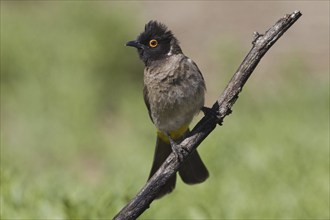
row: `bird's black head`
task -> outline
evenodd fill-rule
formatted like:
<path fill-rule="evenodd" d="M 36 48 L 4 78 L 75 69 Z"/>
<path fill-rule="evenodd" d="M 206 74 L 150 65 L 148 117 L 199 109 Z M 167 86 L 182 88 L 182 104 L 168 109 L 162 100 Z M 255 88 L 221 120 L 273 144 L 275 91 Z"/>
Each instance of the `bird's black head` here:
<path fill-rule="evenodd" d="M 145 30 L 138 37 L 136 41 L 129 41 L 125 46 L 132 46 L 137 48 L 140 58 L 146 65 L 151 61 L 160 60 L 165 58 L 174 54 L 182 53 L 181 49 L 179 46 L 178 40 L 175 38 L 171 31 L 167 29 L 165 25 L 156 21 L 149 21 L 145 26 Z"/>

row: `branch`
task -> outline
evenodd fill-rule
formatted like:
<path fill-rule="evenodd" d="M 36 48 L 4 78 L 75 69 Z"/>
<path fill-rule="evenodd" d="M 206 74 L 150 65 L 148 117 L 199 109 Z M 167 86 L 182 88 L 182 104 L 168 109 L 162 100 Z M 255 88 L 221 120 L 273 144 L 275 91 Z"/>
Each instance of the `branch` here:
<path fill-rule="evenodd" d="M 114 218 L 114 220 L 126 220 L 135 219 L 144 212 L 155 198 L 157 194 L 170 177 L 176 174 L 180 166 L 187 158 L 191 152 L 195 150 L 204 139 L 213 131 L 217 124 L 221 125 L 225 117 L 231 113 L 231 109 L 238 97 L 238 94 L 241 92 L 244 85 L 263 56 L 280 37 L 298 20 L 301 15 L 300 11 L 296 11 L 278 20 L 264 35 L 261 35 L 256 32 L 254 32 L 253 46 L 243 61 L 225 89 L 217 101 L 211 108 L 218 113 L 218 117 L 208 117 L 204 116 L 197 124 L 190 133 L 187 138 L 180 143 L 180 147 L 186 150 L 182 161 L 178 160 L 174 153 L 170 154 L 170 155 L 159 169 L 140 191 Z"/>

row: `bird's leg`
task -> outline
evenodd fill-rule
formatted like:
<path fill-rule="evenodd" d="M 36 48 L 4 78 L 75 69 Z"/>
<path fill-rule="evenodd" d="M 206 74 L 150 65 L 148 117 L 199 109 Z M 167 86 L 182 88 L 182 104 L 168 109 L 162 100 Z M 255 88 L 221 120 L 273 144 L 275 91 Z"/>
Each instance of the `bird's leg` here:
<path fill-rule="evenodd" d="M 171 146 L 171 148 L 173 152 L 181 163 L 182 159 L 183 160 L 184 155 L 184 151 L 172 138 L 168 132 L 167 134 L 168 138 Z"/>
<path fill-rule="evenodd" d="M 222 120 L 220 120 L 220 116 L 219 112 L 214 110 L 214 109 L 207 107 L 203 106 L 201 109 L 201 110 L 204 114 L 207 117 L 211 117 L 215 119 L 217 122 L 218 120 L 218 124 L 221 125 L 222 125 Z"/>

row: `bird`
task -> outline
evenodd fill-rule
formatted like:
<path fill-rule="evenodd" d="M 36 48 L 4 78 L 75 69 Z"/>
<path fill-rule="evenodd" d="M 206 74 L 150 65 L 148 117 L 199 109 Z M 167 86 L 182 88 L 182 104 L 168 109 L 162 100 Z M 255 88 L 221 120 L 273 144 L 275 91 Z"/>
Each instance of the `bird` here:
<path fill-rule="evenodd" d="M 149 176 L 149 180 L 172 152 L 177 153 L 180 149 L 178 144 L 190 133 L 189 126 L 193 119 L 204 107 L 204 103 L 206 87 L 202 73 L 194 61 L 188 57 L 183 53 L 178 41 L 171 30 L 164 24 L 155 20 L 151 20 L 146 24 L 143 32 L 138 35 L 137 39 L 126 43 L 126 46 L 136 47 L 139 57 L 143 62 L 145 66 L 143 79 L 144 83 L 143 92 L 144 100 L 151 120 L 155 126 L 157 131 L 156 145 L 152 167 Z M 194 150 L 180 167 L 178 171 L 180 178 L 187 184 L 195 184 L 204 182 L 209 177 L 209 173 L 198 152 Z M 176 183 L 176 173 L 166 183 L 158 193 L 156 197 L 158 199 L 174 190 Z"/>

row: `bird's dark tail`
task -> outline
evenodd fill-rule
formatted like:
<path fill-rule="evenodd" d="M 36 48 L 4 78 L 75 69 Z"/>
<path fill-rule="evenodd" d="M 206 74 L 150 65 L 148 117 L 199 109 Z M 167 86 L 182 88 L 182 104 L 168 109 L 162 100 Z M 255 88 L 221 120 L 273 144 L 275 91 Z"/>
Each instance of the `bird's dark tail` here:
<path fill-rule="evenodd" d="M 208 178 L 209 174 L 207 169 L 200 157 L 196 149 L 195 151 L 190 154 L 188 159 L 183 163 L 179 169 L 179 174 L 181 178 L 185 183 L 190 184 L 195 184 L 203 182 Z M 168 140 L 163 140 L 165 139 L 157 135 L 157 140 L 153 163 L 149 178 L 149 180 L 152 176 L 159 168 L 170 154 L 172 150 L 171 146 Z M 166 194 L 172 192 L 175 187 L 176 179 L 176 174 L 171 177 L 158 194 L 157 198 L 160 198 Z M 174 140 L 178 143 L 182 141 L 189 132 L 187 129 L 180 138 Z"/>
<path fill-rule="evenodd" d="M 172 151 L 170 143 L 165 141 L 157 135 L 156 147 L 155 150 L 153 163 L 152 166 L 149 177 L 149 180 L 153 175 L 159 168 L 170 154 L 171 154 Z M 156 198 L 160 198 L 166 194 L 172 192 L 175 187 L 176 181 L 176 174 L 174 174 L 163 187 L 159 193 Z"/>

